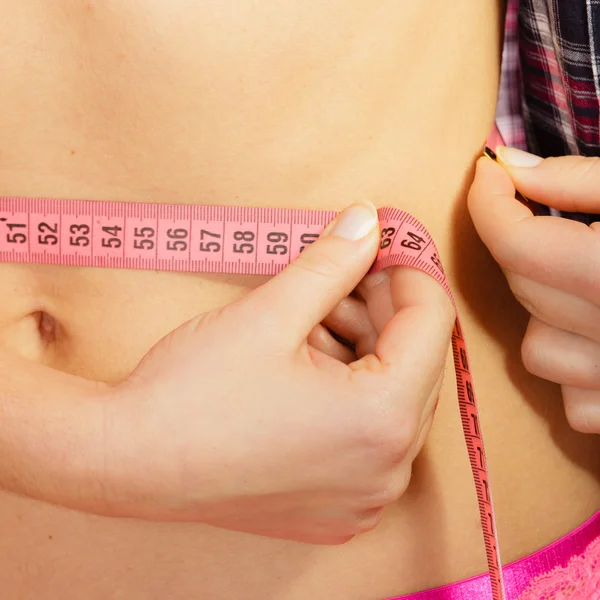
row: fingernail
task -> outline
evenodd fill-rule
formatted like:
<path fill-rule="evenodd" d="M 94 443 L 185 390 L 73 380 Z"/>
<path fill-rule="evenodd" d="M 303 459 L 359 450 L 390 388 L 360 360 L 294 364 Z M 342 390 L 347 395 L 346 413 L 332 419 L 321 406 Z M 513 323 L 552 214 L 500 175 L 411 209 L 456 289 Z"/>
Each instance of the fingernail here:
<path fill-rule="evenodd" d="M 496 153 L 500 161 L 508 166 L 521 167 L 534 167 L 540 164 L 543 160 L 541 157 L 515 148 L 501 146 L 496 149 Z"/>
<path fill-rule="evenodd" d="M 358 240 L 364 237 L 371 232 L 378 222 L 378 218 L 376 210 L 373 205 L 361 204 L 354 204 L 342 212 L 338 217 L 330 234 L 350 240 Z"/>

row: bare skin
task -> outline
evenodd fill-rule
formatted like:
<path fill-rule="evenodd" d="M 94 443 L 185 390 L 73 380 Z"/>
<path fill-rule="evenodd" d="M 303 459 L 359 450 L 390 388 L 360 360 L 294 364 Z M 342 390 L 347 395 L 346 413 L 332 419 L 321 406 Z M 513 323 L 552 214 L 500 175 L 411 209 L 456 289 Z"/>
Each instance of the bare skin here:
<path fill-rule="evenodd" d="M 51 3 L 0 0 L 0 67 L 4 89 L 0 97 L 0 194 L 7 195 L 339 209 L 365 196 L 378 205 L 400 206 L 423 221 L 435 238 L 457 298 L 469 344 L 480 402 L 505 562 L 530 553 L 576 527 L 600 507 L 600 445 L 597 438 L 572 432 L 565 419 L 558 388 L 524 372 L 518 352 L 528 317 L 511 296 L 502 275 L 475 235 L 465 205 L 473 164 L 492 123 L 497 87 L 502 7 L 490 0 L 380 3 L 300 0 L 266 7 L 258 2 L 159 2 L 59 0 Z M 459 424 L 450 362 L 436 419 L 425 449 L 416 462 L 411 487 L 376 530 L 340 547 L 318 547 L 234 533 L 197 525 L 163 524 L 92 517 L 0 494 L 0 585 L 9 597 L 44 599 L 252 598 L 291 600 L 337 597 L 372 600 L 432 587 L 482 572 L 485 566 L 473 487 Z M 0 345 L 32 360 L 98 381 L 116 382 L 128 374 L 154 342 L 186 319 L 236 298 L 261 282 L 252 278 L 0 265 Z"/>

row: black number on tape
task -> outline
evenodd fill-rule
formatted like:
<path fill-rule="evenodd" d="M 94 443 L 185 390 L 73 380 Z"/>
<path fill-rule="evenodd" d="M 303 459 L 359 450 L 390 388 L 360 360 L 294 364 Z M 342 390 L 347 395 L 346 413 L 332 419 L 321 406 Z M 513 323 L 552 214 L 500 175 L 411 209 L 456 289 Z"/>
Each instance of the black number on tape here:
<path fill-rule="evenodd" d="M 175 229 L 167 229 L 167 236 L 171 239 L 167 243 L 167 249 L 173 251 L 178 251 L 182 252 L 187 250 L 188 245 L 186 240 L 189 234 L 187 230 L 182 228 Z"/>
<path fill-rule="evenodd" d="M 320 234 L 312 233 L 305 233 L 301 235 L 300 240 L 301 244 L 303 244 L 300 248 L 300 252 L 304 251 L 307 245 L 309 245 L 313 243 L 318 239 L 319 235 Z"/>
<path fill-rule="evenodd" d="M 220 252 L 221 248 L 221 244 L 220 241 L 222 236 L 221 234 L 202 229 L 200 233 L 200 237 L 201 241 L 199 249 L 203 252 Z M 204 241 L 205 237 L 213 238 L 213 241 Z"/>
<path fill-rule="evenodd" d="M 106 226 L 102 227 L 102 231 L 112 237 L 107 238 L 102 237 L 102 246 L 105 247 L 117 249 L 121 248 L 123 242 L 118 238 L 119 234 L 122 230 L 122 228 L 118 226 Z"/>
<path fill-rule="evenodd" d="M 38 226 L 38 243 L 45 245 L 58 245 L 58 224 L 51 225 L 45 222 L 41 222 Z"/>
<path fill-rule="evenodd" d="M 269 254 L 273 254 L 286 255 L 288 252 L 288 247 L 285 245 L 288 241 L 289 237 L 286 233 L 280 232 L 270 232 L 267 237 L 267 240 L 272 243 L 267 245 L 266 252 Z"/>
<path fill-rule="evenodd" d="M 386 249 L 391 245 L 393 237 L 396 232 L 396 228 L 384 228 L 381 233 L 381 240 L 380 249 Z"/>
<path fill-rule="evenodd" d="M 137 228 L 137 226 L 134 230 L 134 240 L 133 244 L 135 249 L 141 250 L 145 250 L 149 251 L 154 249 L 155 243 L 153 239 L 150 239 L 155 237 L 155 230 L 151 227 L 147 227 Z"/>
<path fill-rule="evenodd" d="M 406 239 L 402 240 L 401 245 L 406 248 L 413 250 L 418 251 L 422 249 L 422 245 L 426 240 L 413 232 L 407 232 L 407 236 L 411 239 Z"/>
<path fill-rule="evenodd" d="M 441 273 L 444 273 L 444 270 L 438 255 L 437 253 L 433 253 L 431 256 L 431 262 L 439 269 Z"/>
<path fill-rule="evenodd" d="M 17 244 L 23 244 L 27 242 L 27 237 L 25 233 L 8 233 L 6 238 L 8 243 Z M 27 226 L 25 224 L 21 224 L 7 223 L 7 226 L 10 232 L 11 232 L 15 229 L 19 229 L 24 228 L 25 230 Z M 7 219 L 3 219 L 4 222 Z"/>
<path fill-rule="evenodd" d="M 235 231 L 234 234 L 234 240 L 246 242 L 241 244 L 233 244 L 233 252 L 238 253 L 246 253 L 250 254 L 254 252 L 255 248 L 251 242 L 253 242 L 255 238 L 255 234 L 250 231 Z"/>
<path fill-rule="evenodd" d="M 70 233 L 74 235 L 69 236 L 69 244 L 72 246 L 86 247 L 90 245 L 90 240 L 89 236 L 90 232 L 90 227 L 85 224 L 74 224 L 70 226 Z"/>

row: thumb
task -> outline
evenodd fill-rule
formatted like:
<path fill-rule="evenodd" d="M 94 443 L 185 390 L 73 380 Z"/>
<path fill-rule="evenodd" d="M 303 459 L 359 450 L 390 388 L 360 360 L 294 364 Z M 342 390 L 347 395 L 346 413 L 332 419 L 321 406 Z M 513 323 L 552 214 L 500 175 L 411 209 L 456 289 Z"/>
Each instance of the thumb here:
<path fill-rule="evenodd" d="M 562 211 L 590 213 L 600 212 L 600 158 L 594 157 L 570 156 L 543 158 L 514 148 L 499 147 L 496 152 L 500 163 L 506 168 L 519 192 L 537 202 Z"/>
<path fill-rule="evenodd" d="M 242 302 L 253 314 L 268 314 L 269 324 L 275 331 L 291 335 L 294 343 L 299 343 L 305 339 L 313 328 L 325 318 L 337 305 L 340 301 L 351 293 L 365 275 L 375 260 L 378 248 L 379 236 L 378 216 L 375 207 L 369 203 L 353 204 L 343 211 L 325 230 L 319 239 L 308 247 L 287 267 L 278 275 L 249 294 Z"/>

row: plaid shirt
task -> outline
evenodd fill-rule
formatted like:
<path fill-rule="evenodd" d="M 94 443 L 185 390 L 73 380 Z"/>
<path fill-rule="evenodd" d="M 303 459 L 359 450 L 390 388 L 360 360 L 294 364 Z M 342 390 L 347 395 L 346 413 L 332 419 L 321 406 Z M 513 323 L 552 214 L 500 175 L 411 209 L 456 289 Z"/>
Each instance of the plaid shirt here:
<path fill-rule="evenodd" d="M 498 107 L 497 124 L 507 144 L 522 148 L 526 147 L 542 156 L 557 156 L 569 154 L 600 155 L 600 0 L 508 0 L 501 88 Z"/>
<path fill-rule="evenodd" d="M 600 0 L 508 0 L 501 84 L 496 119 L 496 123 L 507 145 L 530 150 L 541 156 L 583 155 L 587 156 L 600 155 Z M 563 216 L 587 222 L 600 220 L 600 216 L 567 214 Z"/>
<path fill-rule="evenodd" d="M 518 29 L 518 20 L 519 0 L 508 0 L 505 25 L 505 34 L 501 81 L 496 114 L 496 125 L 502 136 L 504 143 L 509 146 L 526 149 L 526 132 L 522 112 L 522 96 L 521 75 L 519 58 Z"/>

